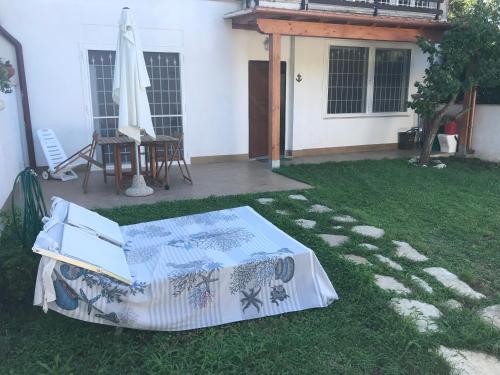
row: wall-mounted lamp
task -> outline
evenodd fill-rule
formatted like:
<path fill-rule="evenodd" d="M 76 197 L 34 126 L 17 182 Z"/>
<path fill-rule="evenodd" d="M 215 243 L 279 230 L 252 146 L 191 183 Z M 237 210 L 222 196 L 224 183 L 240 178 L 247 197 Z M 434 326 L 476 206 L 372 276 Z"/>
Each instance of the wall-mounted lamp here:
<path fill-rule="evenodd" d="M 264 40 L 263 44 L 266 51 L 269 51 L 269 42 L 270 44 L 269 36 L 267 36 Z"/>
<path fill-rule="evenodd" d="M 301 74 L 299 73 L 296 78 L 296 80 L 298 83 L 302 82 L 303 78 Z"/>

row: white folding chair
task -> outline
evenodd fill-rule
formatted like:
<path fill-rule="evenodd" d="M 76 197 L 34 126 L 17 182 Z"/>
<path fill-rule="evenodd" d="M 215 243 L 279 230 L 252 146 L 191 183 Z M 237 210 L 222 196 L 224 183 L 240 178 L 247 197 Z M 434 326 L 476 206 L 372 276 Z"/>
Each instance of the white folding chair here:
<path fill-rule="evenodd" d="M 84 147 L 72 155 L 68 158 L 57 137 L 52 129 L 45 128 L 37 130 L 37 135 L 39 140 L 49 167 L 48 170 L 42 172 L 42 178 L 47 179 L 50 177 L 64 181 L 66 181 L 79 178 L 73 170 L 74 167 L 83 164 L 87 164 L 87 170 L 91 169 L 89 165 L 94 164 L 102 168 L 102 165 L 94 159 L 94 155 L 96 147 L 96 140 L 94 136 L 92 143 Z M 86 190 L 86 186 L 88 181 L 88 170 L 87 172 L 84 181 L 84 190 Z M 75 164 L 78 159 L 82 159 L 81 163 Z"/>

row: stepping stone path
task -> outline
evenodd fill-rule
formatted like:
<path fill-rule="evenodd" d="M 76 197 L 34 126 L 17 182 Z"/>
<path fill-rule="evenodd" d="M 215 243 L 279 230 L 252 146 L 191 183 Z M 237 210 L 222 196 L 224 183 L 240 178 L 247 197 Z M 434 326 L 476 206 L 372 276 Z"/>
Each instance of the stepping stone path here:
<path fill-rule="evenodd" d="M 281 215 L 285 215 L 285 216 L 289 215 L 289 212 L 285 210 L 276 210 L 276 214 L 277 213 Z"/>
<path fill-rule="evenodd" d="M 308 201 L 308 199 L 304 196 L 299 194 L 297 195 L 289 195 L 289 199 L 303 201 Z"/>
<path fill-rule="evenodd" d="M 339 230 L 345 228 L 341 225 L 339 225 L 331 227 L 335 230 Z"/>
<path fill-rule="evenodd" d="M 352 263 L 359 265 L 363 265 L 372 266 L 372 262 L 371 264 L 366 258 L 359 256 L 351 254 L 346 254 L 348 255 L 341 255 L 341 257 Z"/>
<path fill-rule="evenodd" d="M 487 375 L 500 374 L 500 361 L 494 357 L 483 353 L 466 350 L 451 349 L 440 345 L 439 352 L 450 365 L 454 369 L 455 373 L 458 373 L 462 375 Z"/>
<path fill-rule="evenodd" d="M 261 198 L 257 199 L 258 202 L 264 205 L 272 204 L 270 203 L 274 202 L 274 199 L 273 198 Z"/>
<path fill-rule="evenodd" d="M 316 225 L 316 221 L 304 219 L 299 219 L 295 220 L 295 222 L 296 224 L 305 229 L 311 229 L 315 227 Z"/>
<path fill-rule="evenodd" d="M 469 285 L 462 281 L 454 274 L 443 268 L 439 267 L 432 267 L 426 268 L 423 271 L 434 277 L 446 287 L 455 291 L 460 295 L 474 299 L 479 299 L 486 297 L 482 294 L 473 290 Z"/>
<path fill-rule="evenodd" d="M 394 292 L 397 294 L 406 294 L 411 292 L 411 290 L 395 279 L 393 277 L 380 275 L 375 275 L 375 282 L 379 288 L 389 291 Z"/>
<path fill-rule="evenodd" d="M 336 247 L 340 246 L 345 243 L 349 240 L 349 237 L 342 235 L 322 234 L 318 236 L 325 241 L 328 245 L 332 247 Z"/>
<path fill-rule="evenodd" d="M 328 207 L 323 205 L 315 204 L 309 208 L 308 212 L 313 213 L 328 213 L 333 211 L 332 209 Z"/>
<path fill-rule="evenodd" d="M 450 299 L 446 301 L 444 305 L 448 308 L 452 310 L 456 309 L 460 309 L 463 308 L 463 305 L 458 301 L 454 299 Z"/>
<path fill-rule="evenodd" d="M 378 251 L 379 249 L 379 247 L 371 244 L 365 243 L 363 243 L 359 245 L 359 246 L 367 250 L 372 251 Z"/>
<path fill-rule="evenodd" d="M 404 270 L 403 269 L 401 265 L 391 260 L 391 259 L 379 254 L 376 254 L 375 257 L 381 262 L 387 265 L 391 268 L 400 271 Z"/>
<path fill-rule="evenodd" d="M 420 288 L 427 292 L 432 294 L 433 293 L 433 289 L 427 282 L 420 278 L 416 276 L 412 275 L 411 278 Z"/>
<path fill-rule="evenodd" d="M 437 331 L 438 327 L 435 320 L 440 318 L 442 315 L 440 311 L 433 305 L 415 300 L 413 300 L 402 298 L 392 298 L 390 305 L 399 315 L 406 317 L 410 317 L 416 325 L 419 332 L 423 333 Z"/>
<path fill-rule="evenodd" d="M 500 304 L 496 305 L 490 306 L 480 311 L 480 316 L 482 320 L 493 325 L 499 329 L 500 329 Z"/>
<path fill-rule="evenodd" d="M 347 223 L 352 223 L 357 222 L 357 220 L 351 216 L 347 215 L 337 215 L 333 217 L 333 220 L 338 222 Z"/>
<path fill-rule="evenodd" d="M 424 255 L 420 253 L 410 245 L 408 243 L 400 241 L 392 241 L 397 247 L 397 251 L 396 253 L 398 257 L 402 257 L 406 258 L 415 262 L 423 262 L 428 260 L 428 258 Z"/>
<path fill-rule="evenodd" d="M 353 232 L 369 237 L 377 239 L 383 237 L 383 236 L 386 232 L 382 229 L 371 226 L 365 226 L 361 225 L 363 226 L 354 226 L 352 229 Z"/>

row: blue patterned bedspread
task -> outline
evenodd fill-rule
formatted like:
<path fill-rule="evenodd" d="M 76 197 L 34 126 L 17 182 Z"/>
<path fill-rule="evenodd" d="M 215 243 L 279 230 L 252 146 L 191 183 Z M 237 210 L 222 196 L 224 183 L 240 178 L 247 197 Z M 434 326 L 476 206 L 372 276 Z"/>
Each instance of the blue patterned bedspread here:
<path fill-rule="evenodd" d="M 338 298 L 333 286 L 313 252 L 276 227 L 249 207 L 236 208 L 121 227 L 126 243 L 124 248 L 134 283 L 129 286 L 104 276 L 64 263 L 57 263 L 52 275 L 57 300 L 49 304 L 50 309 L 67 316 L 85 321 L 131 328 L 149 330 L 175 331 L 193 329 L 307 309 L 327 306 Z M 43 256 L 40 265 L 35 293 L 35 305 L 41 305 L 43 289 L 41 279 L 41 272 L 48 259 Z"/>

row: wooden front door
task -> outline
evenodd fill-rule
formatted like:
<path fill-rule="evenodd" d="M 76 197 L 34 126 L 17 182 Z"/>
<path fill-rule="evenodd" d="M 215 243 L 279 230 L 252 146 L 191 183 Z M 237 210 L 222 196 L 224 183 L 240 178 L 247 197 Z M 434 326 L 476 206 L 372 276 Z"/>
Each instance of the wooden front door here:
<path fill-rule="evenodd" d="M 269 65 L 268 61 L 249 61 L 249 158 L 264 158 L 268 156 L 268 135 L 269 81 Z M 286 75 L 286 62 L 281 62 L 281 102 L 280 147 L 281 155 L 284 151 L 285 111 Z"/>

